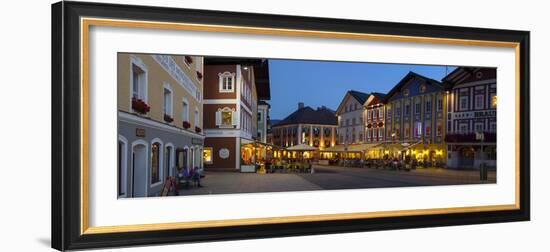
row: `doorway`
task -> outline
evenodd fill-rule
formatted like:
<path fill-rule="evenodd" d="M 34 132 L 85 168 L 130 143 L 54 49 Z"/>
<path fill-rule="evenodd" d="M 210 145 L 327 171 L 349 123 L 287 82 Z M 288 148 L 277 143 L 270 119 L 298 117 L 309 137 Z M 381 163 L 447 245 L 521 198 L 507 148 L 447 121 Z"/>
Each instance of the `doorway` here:
<path fill-rule="evenodd" d="M 132 154 L 132 197 L 146 197 L 147 179 L 146 173 L 147 165 L 147 150 L 146 146 L 142 144 L 138 144 L 133 147 Z"/>

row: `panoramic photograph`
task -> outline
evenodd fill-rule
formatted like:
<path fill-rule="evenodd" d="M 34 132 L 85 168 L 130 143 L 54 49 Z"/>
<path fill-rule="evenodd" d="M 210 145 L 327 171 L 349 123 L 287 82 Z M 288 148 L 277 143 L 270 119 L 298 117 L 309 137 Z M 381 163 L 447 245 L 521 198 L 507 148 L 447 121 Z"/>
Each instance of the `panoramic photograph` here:
<path fill-rule="evenodd" d="M 131 53 L 117 53 L 118 198 L 124 198 L 279 192 L 481 184 L 496 184 L 497 68 L 467 66 L 425 65 L 205 56 Z"/>

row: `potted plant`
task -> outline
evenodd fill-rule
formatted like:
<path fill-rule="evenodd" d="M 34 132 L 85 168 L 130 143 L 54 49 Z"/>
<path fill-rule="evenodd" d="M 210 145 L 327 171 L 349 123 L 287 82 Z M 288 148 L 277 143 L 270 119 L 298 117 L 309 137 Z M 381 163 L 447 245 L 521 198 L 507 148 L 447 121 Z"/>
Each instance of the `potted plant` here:
<path fill-rule="evenodd" d="M 195 132 L 197 133 L 199 133 L 203 130 L 199 127 L 195 127 Z"/>
<path fill-rule="evenodd" d="M 141 114 L 145 114 L 149 112 L 150 111 L 150 107 L 147 103 L 142 100 L 138 98 L 134 97 L 133 99 L 132 97 L 132 109 L 137 112 Z"/>
<path fill-rule="evenodd" d="M 193 62 L 193 58 L 190 56 L 185 56 L 185 60 L 187 64 L 191 64 Z"/>
<path fill-rule="evenodd" d="M 183 121 L 182 123 L 182 127 L 186 129 L 189 129 L 191 125 L 190 124 L 188 121 Z"/>
<path fill-rule="evenodd" d="M 174 118 L 167 114 L 164 114 L 164 121 L 168 122 L 169 123 L 173 122 Z"/>

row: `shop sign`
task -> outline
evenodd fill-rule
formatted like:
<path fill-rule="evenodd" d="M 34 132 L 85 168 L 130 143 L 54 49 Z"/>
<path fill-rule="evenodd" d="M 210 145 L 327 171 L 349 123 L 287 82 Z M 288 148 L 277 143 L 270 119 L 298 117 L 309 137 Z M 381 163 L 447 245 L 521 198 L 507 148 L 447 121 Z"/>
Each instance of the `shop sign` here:
<path fill-rule="evenodd" d="M 192 138 L 191 140 L 192 144 L 198 144 L 202 145 L 203 143 L 202 139 L 196 138 Z"/>
<path fill-rule="evenodd" d="M 229 156 L 230 152 L 227 148 L 223 148 L 219 150 L 219 157 L 223 159 L 227 159 Z"/>
<path fill-rule="evenodd" d="M 146 135 L 145 129 L 141 128 L 136 128 L 136 136 L 139 137 L 145 137 Z"/>
<path fill-rule="evenodd" d="M 457 112 L 453 114 L 453 118 L 456 119 L 466 119 L 481 118 L 496 117 L 496 110 L 485 110 L 481 111 L 461 112 Z"/>

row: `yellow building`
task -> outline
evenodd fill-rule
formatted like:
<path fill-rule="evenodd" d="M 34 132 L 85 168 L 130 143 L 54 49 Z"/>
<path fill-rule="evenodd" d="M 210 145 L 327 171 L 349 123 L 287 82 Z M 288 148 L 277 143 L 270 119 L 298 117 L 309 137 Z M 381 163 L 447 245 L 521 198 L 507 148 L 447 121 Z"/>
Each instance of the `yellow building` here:
<path fill-rule="evenodd" d="M 158 196 L 166 179 L 170 176 L 175 176 L 180 168 L 187 167 L 202 168 L 202 154 L 204 138 L 202 131 L 203 57 L 164 55 L 119 53 L 117 57 L 118 135 L 118 197 L 133 197 Z"/>
<path fill-rule="evenodd" d="M 441 82 L 426 77 L 410 71 L 385 97 L 383 101 L 385 103 L 386 117 L 385 116 L 386 139 L 385 143 L 379 146 L 380 151 L 387 157 L 396 157 L 402 159 L 410 158 L 425 162 L 429 162 L 429 164 L 443 163 L 446 158 L 446 154 L 445 141 L 444 137 L 446 132 L 446 92 Z"/>

